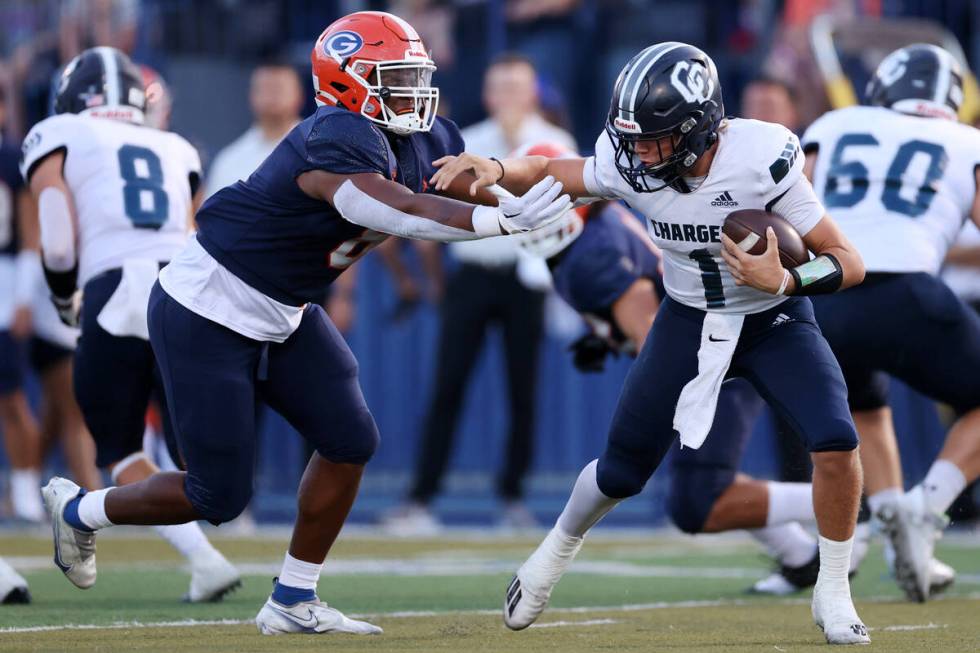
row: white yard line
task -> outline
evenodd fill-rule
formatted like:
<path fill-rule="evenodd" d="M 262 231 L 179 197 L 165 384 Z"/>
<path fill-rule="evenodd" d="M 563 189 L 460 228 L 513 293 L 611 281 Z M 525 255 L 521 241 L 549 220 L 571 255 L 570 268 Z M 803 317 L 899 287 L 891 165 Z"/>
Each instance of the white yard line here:
<path fill-rule="evenodd" d="M 202 626 L 229 626 L 252 625 L 254 620 L 190 620 L 147 622 L 133 621 L 108 624 L 66 624 L 62 625 L 0 628 L 0 634 L 9 634 L 79 630 L 102 630 L 165 628 L 182 628 Z M 605 606 L 587 606 L 564 608 L 549 608 L 548 614 L 577 614 L 609 612 L 631 612 L 670 609 L 700 609 L 708 607 L 725 607 L 758 605 L 757 601 L 736 599 L 732 600 L 695 600 L 672 602 L 660 602 Z M 433 611 L 399 611 L 382 613 L 354 614 L 348 615 L 360 619 L 405 619 L 447 616 L 498 615 L 501 610 L 471 609 L 467 610 Z M 591 625 L 611 625 L 619 621 L 612 619 L 596 619 L 585 621 L 568 621 L 546 622 L 532 626 L 540 628 Z M 918 625 L 900 625 L 880 626 L 868 630 L 889 631 L 908 631 L 947 628 L 946 624 L 929 624 Z M 809 598 L 779 600 L 778 605 L 809 605 Z M 894 596 L 862 598 L 862 602 L 888 602 L 896 600 Z M 971 594 L 960 598 L 980 600 L 980 594 Z"/>
<path fill-rule="evenodd" d="M 421 557 L 409 559 L 381 558 L 331 558 L 323 568 L 321 576 L 391 576 L 410 577 L 439 576 L 483 576 L 513 573 L 520 561 L 475 556 L 468 558 L 437 558 Z M 757 568 L 649 565 L 616 561 L 587 559 L 578 561 L 569 573 L 623 577 L 727 579 L 756 579 L 765 574 L 765 570 Z M 49 557 L 33 556 L 7 556 L 6 561 L 21 572 L 53 570 L 54 566 Z M 235 562 L 242 576 L 275 576 L 281 570 L 281 562 Z M 148 562 L 110 563 L 102 567 L 114 570 L 157 570 L 180 569 L 181 563 L 154 561 Z"/>
<path fill-rule="evenodd" d="M 603 625 L 610 625 L 620 623 L 618 620 L 610 619 L 592 619 L 594 620 L 574 621 L 562 621 L 548 622 L 540 624 L 532 624 L 529 628 L 547 628 L 570 627 L 592 626 Z"/>

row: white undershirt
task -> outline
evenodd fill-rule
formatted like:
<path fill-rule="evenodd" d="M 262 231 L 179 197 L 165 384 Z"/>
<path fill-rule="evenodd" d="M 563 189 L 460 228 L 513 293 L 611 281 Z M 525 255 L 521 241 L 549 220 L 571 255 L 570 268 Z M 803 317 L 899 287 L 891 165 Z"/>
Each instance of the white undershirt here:
<path fill-rule="evenodd" d="M 250 286 L 218 263 L 193 236 L 187 246 L 160 273 L 159 280 L 162 287 L 172 298 L 189 310 L 246 337 L 259 341 L 282 343 L 299 327 L 304 309 L 279 302 Z"/>

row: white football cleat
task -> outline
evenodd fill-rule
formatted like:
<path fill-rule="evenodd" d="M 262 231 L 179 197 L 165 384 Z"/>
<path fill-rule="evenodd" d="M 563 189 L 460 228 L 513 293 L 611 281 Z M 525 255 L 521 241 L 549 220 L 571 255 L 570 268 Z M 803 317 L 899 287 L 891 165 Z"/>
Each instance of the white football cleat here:
<path fill-rule="evenodd" d="M 280 604 L 269 597 L 255 619 L 259 632 L 265 635 L 273 635 L 299 633 L 311 634 L 342 633 L 369 635 L 381 634 L 383 629 L 369 623 L 348 618 L 339 611 L 316 599 L 311 601 L 300 602 L 290 606 Z"/>
<path fill-rule="evenodd" d="M 80 487 L 72 481 L 59 477 L 53 477 L 42 490 L 45 506 L 52 523 L 54 546 L 54 562 L 75 586 L 86 590 L 96 583 L 95 533 L 75 529 L 64 518 L 64 509 L 67 503 L 82 491 Z"/>
<path fill-rule="evenodd" d="M 241 586 L 241 579 L 238 571 L 219 551 L 213 550 L 194 559 L 191 563 L 191 569 L 192 575 L 189 590 L 183 598 L 184 602 L 194 603 L 209 602 L 217 602 L 223 599 L 225 595 Z"/>
<path fill-rule="evenodd" d="M 944 591 L 954 583 L 956 576 L 955 570 L 950 566 L 933 557 L 930 567 L 930 596 L 933 596 Z"/>
<path fill-rule="evenodd" d="M 883 506 L 876 515 L 891 543 L 895 553 L 894 570 L 896 580 L 910 601 L 924 602 L 928 599 L 930 591 L 932 564 L 935 542 L 940 536 L 948 520 L 943 516 L 932 513 L 926 505 L 922 488 L 917 486 L 903 495 L 896 503 Z"/>
<path fill-rule="evenodd" d="M 31 602 L 31 598 L 26 580 L 4 560 L 0 557 L 0 603 L 5 604 L 27 604 Z"/>
<path fill-rule="evenodd" d="M 870 644 L 870 638 L 866 627 L 858 616 L 846 584 L 841 589 L 821 587 L 819 582 L 814 588 L 811 606 L 812 614 L 815 623 L 824 633 L 827 643 L 833 645 Z"/>
<path fill-rule="evenodd" d="M 548 605 L 552 591 L 582 546 L 584 538 L 568 536 L 560 532 L 556 525 L 539 546 L 518 570 L 506 591 L 503 612 L 504 624 L 512 630 L 520 630 L 526 628 L 536 620 Z"/>

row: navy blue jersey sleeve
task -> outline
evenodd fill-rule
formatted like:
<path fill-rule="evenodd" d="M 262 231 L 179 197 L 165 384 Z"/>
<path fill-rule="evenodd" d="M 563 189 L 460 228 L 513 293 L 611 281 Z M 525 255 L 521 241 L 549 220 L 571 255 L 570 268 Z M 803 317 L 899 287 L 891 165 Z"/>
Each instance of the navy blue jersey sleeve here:
<path fill-rule="evenodd" d="M 439 139 L 444 148 L 443 155 L 459 155 L 464 151 L 465 147 L 464 140 L 458 127 L 454 121 L 441 117 L 436 118 L 433 128 L 433 132 L 439 132 Z"/>
<path fill-rule="evenodd" d="M 317 169 L 336 174 L 378 173 L 390 178 L 391 161 L 388 146 L 379 130 L 363 117 L 353 112 L 332 108 L 320 108 L 306 138 L 306 159 L 310 169 Z"/>
<path fill-rule="evenodd" d="M 586 231 L 572 247 L 561 264 L 566 277 L 563 296 L 573 308 L 580 312 L 599 312 L 611 310 L 612 306 L 641 275 L 635 263 L 627 254 L 616 248 L 581 240 L 589 235 Z"/>

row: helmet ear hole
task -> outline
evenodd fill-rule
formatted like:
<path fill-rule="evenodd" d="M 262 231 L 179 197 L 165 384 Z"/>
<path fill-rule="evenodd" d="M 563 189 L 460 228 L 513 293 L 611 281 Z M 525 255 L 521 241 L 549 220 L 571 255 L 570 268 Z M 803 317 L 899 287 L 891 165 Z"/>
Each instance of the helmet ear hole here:
<path fill-rule="evenodd" d="M 336 81 L 331 81 L 330 86 L 336 90 L 341 93 L 346 93 L 350 87 Z"/>

